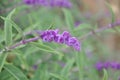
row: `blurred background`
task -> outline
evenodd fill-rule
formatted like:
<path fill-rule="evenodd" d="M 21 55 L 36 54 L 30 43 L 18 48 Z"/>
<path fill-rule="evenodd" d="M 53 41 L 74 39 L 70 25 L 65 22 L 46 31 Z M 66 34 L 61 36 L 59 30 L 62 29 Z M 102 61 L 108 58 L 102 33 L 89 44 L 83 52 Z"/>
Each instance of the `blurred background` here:
<path fill-rule="evenodd" d="M 17 8 L 17 10 L 15 14 L 12 18 L 12 19 L 24 32 L 28 32 L 32 30 L 46 30 L 50 25 L 54 26 L 55 30 L 57 28 L 61 30 L 61 31 L 68 30 L 69 30 L 68 27 L 65 22 L 65 18 L 63 13 L 62 8 L 54 8 L 36 5 L 29 5 L 25 4 L 22 0 L 0 0 L 0 16 L 2 16 L 6 17 L 9 13 L 9 12 L 15 8 Z M 75 26 L 74 28 L 76 29 L 75 36 L 79 38 L 80 38 L 89 32 L 95 30 L 99 28 L 102 28 L 111 23 L 120 20 L 120 0 L 71 0 L 72 6 L 73 7 L 67 9 L 72 13 L 72 15 Z M 118 26 L 117 28 L 113 28 L 113 29 L 109 31 L 110 30 L 103 31 L 87 37 L 86 39 L 82 41 L 82 42 L 84 49 L 85 53 L 89 60 L 91 60 L 92 64 L 94 64 L 98 61 L 113 61 L 120 62 L 120 29 Z M 51 46 L 57 50 L 57 51 L 61 51 L 67 55 L 62 61 L 59 61 L 56 56 L 57 55 L 46 54 L 45 55 L 43 51 L 39 52 L 37 48 L 34 50 L 30 52 L 29 50 L 34 48 L 33 47 L 28 45 L 26 46 L 28 47 L 20 49 L 23 51 L 20 53 L 25 53 L 25 57 L 27 57 L 27 64 L 28 62 L 29 66 L 33 66 L 37 65 L 41 63 L 48 63 L 52 65 L 57 66 L 56 69 L 50 71 L 58 71 L 56 70 L 59 66 L 56 64 L 58 63 L 63 66 L 64 66 L 67 61 L 68 60 L 73 56 L 73 52 L 70 52 L 71 50 L 65 47 L 61 48 L 61 45 L 56 48 L 55 45 L 57 44 L 51 43 L 54 45 L 48 44 L 47 45 Z M 4 38 L 2 37 L 3 33 L 2 31 L 4 27 L 4 22 L 1 18 L 0 21 L 0 39 Z M 14 55 L 10 55 L 8 58 L 8 60 L 9 62 L 13 61 L 15 64 L 19 66 L 19 62 L 15 62 L 16 58 Z M 16 42 L 20 40 L 21 38 L 18 37 L 15 31 L 14 32 L 14 41 Z M 83 26 L 81 25 L 86 26 L 88 27 L 81 30 L 78 28 Z M 27 75 L 30 76 L 34 74 L 31 72 Z M 21 64 L 22 68 L 24 69 L 24 65 Z M 41 53 L 42 54 L 33 55 L 37 53 Z M 50 70 L 52 67 L 54 66 L 50 66 Z M 1 40 L 0 40 L 1 43 L 3 41 Z M 72 69 L 75 70 L 76 70 L 76 68 Z M 73 80 L 75 80 L 74 77 Z"/>
<path fill-rule="evenodd" d="M 114 16 L 115 21 L 120 20 L 120 1 L 118 0 L 87 0 L 74 0 L 73 2 L 74 4 L 71 10 L 75 19 L 76 23 L 80 23 L 78 22 L 85 23 L 89 23 L 94 26 L 95 25 L 97 25 L 99 27 L 103 27 L 111 23 L 112 19 L 112 12 L 113 10 Z M 43 13 L 39 14 L 40 10 L 42 13 L 42 9 L 41 6 L 34 6 L 28 5 L 27 9 L 26 7 L 25 9 L 25 5 L 22 0 L 1 0 L 0 3 L 0 14 L 1 16 L 5 16 L 13 9 L 18 7 L 20 11 L 15 15 L 15 22 L 23 27 L 27 27 L 31 24 L 32 24 L 28 18 L 31 18 L 31 21 L 35 22 L 37 22 L 33 19 L 39 15 L 41 19 L 41 15 L 45 15 Z M 120 48 L 120 44 L 119 39 L 120 41 L 120 37 L 119 33 L 107 33 L 109 34 L 105 34 L 101 36 L 100 36 L 105 44 L 106 44 L 108 48 L 109 46 L 109 50 L 113 51 L 112 55 L 113 54 L 116 60 L 117 54 L 116 56 L 114 55 L 117 51 L 119 53 Z M 43 26 L 46 26 L 52 23 L 53 23 L 52 20 L 48 20 L 50 19 L 49 17 L 52 17 L 53 20 L 53 17 L 55 21 L 55 19 L 54 16 L 50 16 L 46 19 L 49 21 Z M 2 19 L 0 19 L 0 27 L 3 28 L 3 24 L 4 24 Z M 60 9 L 56 9 L 56 13 L 61 13 L 59 12 L 62 10 Z M 59 15 L 57 14 L 58 16 L 56 17 L 62 17 L 62 15 L 60 14 Z M 36 14 L 35 16 L 30 16 L 33 14 L 31 13 Z M 52 14 L 52 10 L 51 12 L 48 14 Z M 24 24 L 24 23 L 28 23 L 29 24 Z M 78 10 L 80 11 L 75 11 Z M 60 26 L 62 25 L 61 23 Z M 108 4 L 109 2 L 109 6 Z M 47 17 L 46 15 L 45 17 Z M 112 11 L 111 10 L 112 8 Z"/>

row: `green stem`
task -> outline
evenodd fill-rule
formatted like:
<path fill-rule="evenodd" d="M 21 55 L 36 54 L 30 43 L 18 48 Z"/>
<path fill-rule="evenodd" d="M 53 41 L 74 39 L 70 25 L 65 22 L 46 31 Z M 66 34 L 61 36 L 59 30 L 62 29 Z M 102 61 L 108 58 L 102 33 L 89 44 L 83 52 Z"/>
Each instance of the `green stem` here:
<path fill-rule="evenodd" d="M 79 71 L 79 80 L 84 80 L 83 75 L 84 77 L 83 70 L 83 65 L 84 67 L 83 62 L 83 57 L 84 59 L 83 54 L 84 53 L 75 52 L 76 63 L 78 67 Z"/>

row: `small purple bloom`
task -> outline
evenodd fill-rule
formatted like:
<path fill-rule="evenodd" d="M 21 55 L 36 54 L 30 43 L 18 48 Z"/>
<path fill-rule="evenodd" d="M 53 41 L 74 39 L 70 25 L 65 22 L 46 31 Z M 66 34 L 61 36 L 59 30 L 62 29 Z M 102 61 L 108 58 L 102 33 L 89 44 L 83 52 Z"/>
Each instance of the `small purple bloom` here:
<path fill-rule="evenodd" d="M 120 80 L 120 77 L 117 79 Z"/>
<path fill-rule="evenodd" d="M 61 34 L 57 33 L 60 31 L 56 30 L 45 30 L 47 31 L 43 31 L 42 33 L 37 32 L 40 36 L 41 39 L 45 42 L 52 42 L 53 41 L 58 43 L 63 44 L 63 43 L 69 46 L 72 46 L 75 50 L 80 51 L 80 44 L 78 40 L 77 39 L 77 38 L 71 36 L 69 32 L 65 31 Z"/>
<path fill-rule="evenodd" d="M 36 3 L 36 0 L 23 0 L 24 3 L 28 5 L 31 5 Z"/>
<path fill-rule="evenodd" d="M 72 46 L 76 45 L 74 44 L 77 43 L 77 39 L 74 37 L 70 37 L 68 40 L 67 45 Z"/>
<path fill-rule="evenodd" d="M 80 49 L 81 45 L 80 47 L 81 44 L 77 41 L 73 46 L 75 50 L 80 51 Z"/>
<path fill-rule="evenodd" d="M 103 64 L 105 69 L 108 69 L 110 67 L 111 63 L 110 62 L 106 62 L 104 63 Z"/>
<path fill-rule="evenodd" d="M 110 67 L 114 69 L 115 69 L 119 70 L 120 68 L 120 64 L 116 62 L 112 62 Z"/>
<path fill-rule="evenodd" d="M 100 71 L 101 70 L 102 70 L 104 65 L 103 64 L 102 62 L 98 62 L 98 64 L 97 62 L 95 66 L 96 68 L 96 69 Z"/>
<path fill-rule="evenodd" d="M 101 62 L 98 62 L 96 65 L 96 69 L 98 70 L 102 70 L 103 68 L 107 69 L 110 68 L 118 70 L 120 70 L 120 63 L 114 62 L 103 62 L 105 63 Z"/>
<path fill-rule="evenodd" d="M 80 21 L 76 21 L 74 25 L 76 27 L 77 27 L 83 22 Z"/>
<path fill-rule="evenodd" d="M 62 7 L 69 8 L 73 5 L 72 4 L 69 0 L 23 0 L 24 3 L 28 5 L 38 5 L 42 6 L 55 7 Z"/>
<path fill-rule="evenodd" d="M 64 43 L 64 38 L 59 34 L 58 34 L 54 37 L 54 41 L 58 43 Z"/>
<path fill-rule="evenodd" d="M 62 33 L 63 39 L 64 37 L 64 39 L 66 45 L 68 41 L 71 36 L 69 32 L 65 31 Z"/>

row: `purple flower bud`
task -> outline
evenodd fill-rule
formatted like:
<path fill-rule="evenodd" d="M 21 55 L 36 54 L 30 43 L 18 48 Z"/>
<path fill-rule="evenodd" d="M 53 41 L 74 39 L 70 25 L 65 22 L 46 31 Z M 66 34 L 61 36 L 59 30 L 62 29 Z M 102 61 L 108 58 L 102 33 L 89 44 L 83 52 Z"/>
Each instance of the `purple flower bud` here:
<path fill-rule="evenodd" d="M 70 8 L 72 5 L 70 1 L 68 0 L 23 0 L 24 3 L 28 5 L 38 5 L 42 6 L 55 7 L 61 7 Z"/>
<path fill-rule="evenodd" d="M 81 47 L 79 42 L 77 41 L 73 46 L 75 50 L 80 51 L 80 47 Z"/>
<path fill-rule="evenodd" d="M 106 69 L 108 69 L 110 66 L 110 62 L 106 62 L 102 64 L 105 66 L 102 66 Z"/>
<path fill-rule="evenodd" d="M 59 34 L 58 34 L 54 37 L 54 41 L 58 43 L 64 43 L 64 39 L 63 36 L 62 36 Z"/>
<path fill-rule="evenodd" d="M 23 0 L 24 3 L 28 5 L 35 4 L 36 2 L 36 0 Z"/>
<path fill-rule="evenodd" d="M 52 7 L 56 7 L 54 6 L 59 7 L 63 7 L 70 8 L 72 5 L 70 1 L 68 0 L 50 0 L 50 6 Z"/>
<path fill-rule="evenodd" d="M 68 41 L 71 36 L 69 32 L 65 31 L 62 33 L 63 39 L 64 37 L 64 39 L 66 45 Z"/>
<path fill-rule="evenodd" d="M 48 4 L 49 4 L 47 0 L 38 0 L 37 4 L 41 6 L 48 6 Z"/>
<path fill-rule="evenodd" d="M 65 31 L 62 33 L 62 35 L 65 39 L 70 37 L 71 36 L 69 32 Z"/>
<path fill-rule="evenodd" d="M 40 37 L 44 40 L 42 41 L 49 42 L 53 41 L 54 36 L 50 34 L 53 34 L 51 32 L 53 31 L 47 30 L 46 31 L 42 33 Z"/>
<path fill-rule="evenodd" d="M 62 43 L 63 45 L 63 43 L 69 45 L 67 46 L 72 46 L 75 50 L 80 51 L 80 44 L 78 40 L 74 37 L 71 37 L 70 33 L 66 31 L 65 30 L 62 34 L 58 34 L 59 31 L 57 29 L 55 30 L 48 30 L 38 33 L 40 32 L 36 32 L 39 34 L 41 39 L 46 42 L 52 42 L 53 41 L 58 43 Z"/>
<path fill-rule="evenodd" d="M 111 68 L 119 70 L 120 68 L 120 64 L 116 62 L 112 62 L 111 64 Z"/>
<path fill-rule="evenodd" d="M 68 40 L 67 45 L 71 46 L 75 46 L 74 45 L 77 41 L 78 40 L 74 37 L 70 37 Z"/>
<path fill-rule="evenodd" d="M 76 27 L 77 27 L 83 22 L 80 21 L 76 21 L 74 25 Z"/>
<path fill-rule="evenodd" d="M 103 62 L 105 63 L 101 62 L 98 62 L 96 65 L 96 69 L 99 70 L 103 69 L 103 68 L 107 69 L 110 68 L 118 70 L 120 69 L 120 64 L 116 62 Z"/>
<path fill-rule="evenodd" d="M 95 66 L 98 71 L 99 69 L 99 71 L 103 69 L 104 67 L 103 63 L 101 62 L 97 62 Z"/>

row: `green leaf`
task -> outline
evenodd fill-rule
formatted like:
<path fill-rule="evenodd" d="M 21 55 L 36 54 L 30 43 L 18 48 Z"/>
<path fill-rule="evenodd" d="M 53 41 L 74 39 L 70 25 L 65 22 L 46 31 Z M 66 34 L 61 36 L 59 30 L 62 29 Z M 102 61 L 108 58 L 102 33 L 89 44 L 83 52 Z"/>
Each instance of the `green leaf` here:
<path fill-rule="evenodd" d="M 74 30 L 74 23 L 72 15 L 70 11 L 66 9 L 63 9 L 64 14 L 66 23 L 68 27 L 69 27 L 71 32 Z"/>
<path fill-rule="evenodd" d="M 50 75 L 60 80 L 66 80 L 64 78 L 57 74 L 51 73 L 50 74 Z"/>
<path fill-rule="evenodd" d="M 73 65 L 75 61 L 76 60 L 73 59 L 69 60 L 65 67 L 63 69 L 62 68 L 61 75 L 67 78 L 69 74 L 69 72 Z"/>
<path fill-rule="evenodd" d="M 79 52 L 75 52 L 75 57 L 77 66 L 79 70 L 79 78 L 80 80 L 84 80 L 84 63 L 86 63 L 84 59 L 84 53 L 82 49 L 80 53 Z"/>
<path fill-rule="evenodd" d="M 5 21 L 10 22 L 8 23 L 12 24 L 13 27 L 21 34 L 23 34 L 23 32 L 21 28 L 13 21 L 12 20 L 1 16 L 1 18 Z"/>
<path fill-rule="evenodd" d="M 4 66 L 5 70 L 6 70 L 18 80 L 28 80 L 26 76 L 24 75 L 22 71 L 13 65 L 11 64 L 5 64 Z"/>
<path fill-rule="evenodd" d="M 5 42 L 6 46 L 8 46 L 12 44 L 12 25 L 9 21 L 5 20 L 4 23 L 5 26 L 4 27 L 5 38 Z M 6 18 L 9 19 L 11 19 L 12 15 L 15 13 L 15 9 L 13 9 L 8 15 Z"/>
<path fill-rule="evenodd" d="M 9 53 L 4 53 L 0 54 L 0 73 L 3 67 L 8 54 Z"/>
<path fill-rule="evenodd" d="M 86 23 L 83 23 L 81 24 L 73 30 L 76 31 L 74 32 L 79 31 L 85 29 L 91 29 L 91 25 Z"/>
<path fill-rule="evenodd" d="M 63 54 L 48 46 L 44 45 L 40 43 L 39 44 L 35 42 L 32 42 L 31 44 L 37 47 L 41 50 L 43 51 L 52 53 L 60 55 L 62 58 Z"/>
<path fill-rule="evenodd" d="M 40 64 L 39 66 L 38 64 L 38 69 L 36 71 L 34 77 L 30 80 L 48 80 L 49 78 L 48 71 L 47 73 L 47 68 L 45 64 Z"/>
<path fill-rule="evenodd" d="M 5 80 L 7 79 L 12 75 L 8 74 L 9 73 L 5 70 L 2 70 L 4 71 L 0 72 L 0 80 Z"/>
<path fill-rule="evenodd" d="M 0 44 L 3 40 L 4 42 L 4 32 L 1 28 L 0 30 Z"/>
<path fill-rule="evenodd" d="M 104 75 L 102 80 L 108 80 L 108 74 L 106 69 L 103 69 Z"/>
<path fill-rule="evenodd" d="M 115 21 L 115 17 L 116 19 L 115 14 L 110 4 L 106 2 L 105 4 L 106 4 L 108 8 L 111 13 L 112 16 L 111 23 L 114 23 Z M 119 32 L 119 28 L 118 30 L 115 26 L 114 28 L 111 29 L 115 31 L 113 32 Z"/>
<path fill-rule="evenodd" d="M 47 29 L 47 30 L 52 29 L 53 29 L 54 25 L 53 22 Z"/>
<path fill-rule="evenodd" d="M 0 80 L 16 80 L 12 75 L 7 72 L 9 71 L 3 70 L 4 71 L 0 72 Z"/>
<path fill-rule="evenodd" d="M 106 2 L 106 4 L 108 8 L 112 15 L 112 24 L 115 20 L 115 15 L 113 10 L 110 4 Z"/>
<path fill-rule="evenodd" d="M 19 58 L 18 59 L 23 66 L 24 64 L 24 69 L 28 70 L 29 69 L 26 59 L 20 50 L 14 49 L 16 50 L 11 51 L 15 54 L 17 54 L 15 55 Z"/>
<path fill-rule="evenodd" d="M 83 37 L 87 34 L 85 33 L 89 33 L 92 29 L 93 30 L 90 24 L 86 23 L 83 23 L 78 26 L 79 27 L 74 28 L 75 37 L 76 36 L 83 36 Z"/>

